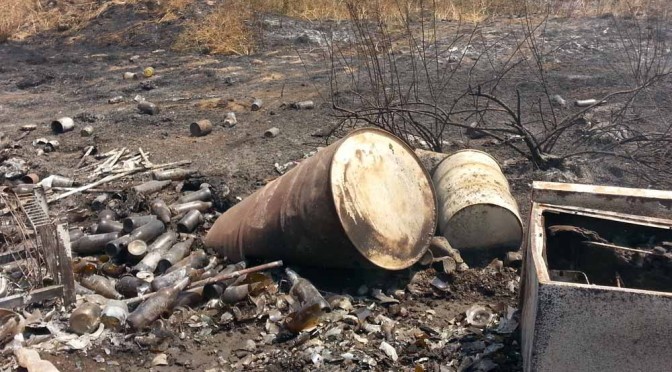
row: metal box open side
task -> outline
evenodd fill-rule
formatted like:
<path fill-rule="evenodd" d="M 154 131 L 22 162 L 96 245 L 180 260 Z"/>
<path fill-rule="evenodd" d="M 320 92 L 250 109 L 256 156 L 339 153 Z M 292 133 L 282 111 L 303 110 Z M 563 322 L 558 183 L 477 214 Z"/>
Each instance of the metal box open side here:
<path fill-rule="evenodd" d="M 533 202 L 525 249 L 522 287 L 522 351 L 525 371 L 667 371 L 672 369 L 672 353 L 670 349 L 672 332 L 672 252 L 661 254 L 634 248 L 625 248 L 626 244 L 612 244 L 619 241 L 628 243 L 651 236 L 654 242 L 672 240 L 672 192 L 599 186 L 535 182 L 533 186 Z M 598 236 L 584 240 L 576 232 L 596 232 Z M 565 226 L 580 227 L 565 237 L 560 233 Z M 609 242 L 599 242 L 604 237 L 610 238 Z"/>

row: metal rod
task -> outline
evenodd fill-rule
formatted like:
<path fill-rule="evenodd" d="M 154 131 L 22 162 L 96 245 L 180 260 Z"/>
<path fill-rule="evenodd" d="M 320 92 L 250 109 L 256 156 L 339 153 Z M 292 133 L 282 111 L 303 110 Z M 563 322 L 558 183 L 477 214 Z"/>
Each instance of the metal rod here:
<path fill-rule="evenodd" d="M 664 255 L 660 255 L 649 251 L 620 246 L 606 243 L 595 242 L 591 241 L 583 241 L 582 244 L 601 248 L 614 249 L 626 251 L 634 253 L 639 253 L 649 255 L 661 256 L 664 257 Z"/>
<path fill-rule="evenodd" d="M 206 279 L 195 282 L 190 284 L 189 289 L 196 287 L 214 283 L 220 282 L 224 280 L 235 278 L 249 273 L 261 271 L 268 269 L 275 268 L 283 266 L 283 261 L 279 260 L 276 261 L 245 269 L 229 273 L 222 274 Z"/>

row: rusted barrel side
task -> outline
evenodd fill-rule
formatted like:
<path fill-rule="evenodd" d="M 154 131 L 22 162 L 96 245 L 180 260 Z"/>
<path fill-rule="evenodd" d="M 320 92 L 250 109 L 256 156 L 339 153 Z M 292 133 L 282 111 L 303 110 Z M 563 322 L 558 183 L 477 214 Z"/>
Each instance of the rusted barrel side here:
<path fill-rule="evenodd" d="M 453 154 L 440 163 L 434 172 L 433 179 L 439 202 L 439 230 L 448 240 L 453 247 L 459 249 L 483 249 L 499 247 L 517 248 L 521 245 L 523 230 L 517 204 L 510 192 L 509 185 L 496 160 L 487 153 L 476 150 L 463 150 Z"/>
<path fill-rule="evenodd" d="M 436 201 L 430 178 L 413 153 L 402 141 L 388 133 L 377 129 L 362 129 L 354 132 L 316 154 L 230 209 L 217 220 L 205 239 L 206 246 L 215 249 L 234 262 L 247 257 L 260 257 L 268 259 L 281 259 L 287 262 L 327 267 L 380 267 L 393 270 L 406 268 L 416 262 L 426 250 L 436 225 Z"/>

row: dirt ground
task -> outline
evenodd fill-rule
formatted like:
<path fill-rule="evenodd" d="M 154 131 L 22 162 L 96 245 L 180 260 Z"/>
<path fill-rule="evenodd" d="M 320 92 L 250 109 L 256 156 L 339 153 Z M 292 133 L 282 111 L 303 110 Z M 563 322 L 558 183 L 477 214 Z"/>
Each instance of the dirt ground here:
<path fill-rule="evenodd" d="M 94 144 L 103 152 L 122 147 L 133 149 L 142 147 L 156 163 L 190 160 L 207 182 L 217 186 L 228 185 L 234 197 L 245 197 L 277 175 L 274 165 L 299 160 L 326 143 L 324 138 L 311 136 L 338 123 L 328 102 L 329 83 L 328 59 L 322 44 L 310 38 L 321 26 L 298 22 L 268 22 L 265 49 L 255 56 L 212 56 L 204 54 L 175 54 L 170 48 L 180 22 L 162 24 L 147 22 L 130 6 L 114 6 L 78 34 L 47 33 L 22 42 L 0 44 L 0 128 L 8 140 L 18 139 L 22 125 L 35 124 L 38 128 L 5 151 L 28 161 L 30 170 L 42 176 L 53 174 L 82 177 L 73 171 L 85 147 Z M 438 368 L 456 358 L 457 345 L 479 340 L 482 335 L 454 333 L 443 348 L 430 350 L 408 342 L 394 364 L 377 348 L 384 336 L 368 335 L 372 342 L 355 346 L 373 355 L 379 364 L 332 362 L 317 364 L 301 348 L 261 341 L 265 322 L 257 318 L 242 322 L 217 323 L 222 312 L 206 311 L 171 316 L 173 338 L 153 351 L 125 339 L 116 345 L 108 341 L 86 352 L 57 352 L 44 356 L 64 371 L 87 370 L 125 371 L 134 368 L 162 371 L 251 369 L 260 370 L 358 370 L 362 369 L 409 370 L 421 363 L 427 370 L 458 370 L 458 366 Z M 433 269 L 419 272 L 418 292 L 403 299 L 400 305 L 408 310 L 409 316 L 391 315 L 390 307 L 375 305 L 374 313 L 382 313 L 410 327 L 422 325 L 435 330 L 448 329 L 463 321 L 465 311 L 475 303 L 499 309 L 517 306 L 517 269 L 505 267 L 501 270 L 474 268 L 448 279 L 450 290 L 440 294 L 427 284 L 435 275 Z M 564 45 L 550 73 L 566 100 L 591 97 L 612 87 L 618 80 L 617 73 L 604 64 L 605 58 L 616 51 L 615 42 L 609 42 L 609 19 L 550 20 L 547 32 L 549 42 Z M 455 130 L 444 137 L 451 144 L 446 152 L 469 147 L 491 152 L 503 165 L 524 219 L 528 216 L 531 181 L 539 179 L 645 187 L 650 184 L 632 175 L 629 162 L 608 162 L 592 167 L 588 159 L 573 171 L 537 171 L 509 149 L 481 140 L 470 140 Z M 374 302 L 356 293 L 363 283 L 395 283 L 384 288 L 405 287 L 413 272 L 391 274 L 373 273 L 374 279 L 347 272 L 333 274 L 339 283 L 320 283 L 321 275 L 305 273 L 321 289 L 355 296 L 352 304 L 368 306 Z M 503 344 L 492 356 L 500 371 L 521 371 L 519 344 L 515 334 L 491 338 L 487 342 Z M 81 137 L 78 130 L 57 136 L 51 133 L 50 121 L 62 116 L 74 117 L 78 128 L 89 124 L 95 129 L 93 137 Z M 61 145 L 57 151 L 37 156 L 32 141 L 40 137 L 57 138 Z M 198 138 L 189 136 L 189 123 L 207 118 L 216 126 L 210 135 Z M 516 27 L 516 19 L 497 19 L 486 25 L 483 31 L 495 37 L 508 27 Z M 158 115 L 140 114 L 133 99 L 138 94 L 162 108 Z M 146 66 L 154 66 L 157 75 L 149 79 L 123 80 L 122 75 L 125 71 L 140 72 Z M 196 314 L 214 321 L 207 327 L 185 326 L 184 319 Z M 169 367 L 150 367 L 155 351 L 164 351 L 169 357 Z M 310 99 L 316 102 L 315 110 L 290 110 L 289 103 Z M 239 123 L 231 129 L 220 126 L 229 110 L 236 113 Z M 263 132 L 270 127 L 280 127 L 280 136 L 264 139 Z M 260 111 L 250 111 L 250 104 L 255 97 L 264 100 Z M 75 205 L 93 196 L 81 196 L 65 202 L 64 206 Z M 256 350 L 241 350 L 250 338 L 258 344 Z M 124 96 L 122 103 L 108 104 L 108 98 Z M 334 355 L 347 351 L 346 345 L 334 346 Z M 235 364 L 256 354 L 248 364 Z M 669 93 L 665 93 L 660 102 L 669 103 Z M 448 32 L 454 25 L 447 21 L 443 26 Z M 490 370 L 463 366 L 465 370 Z"/>

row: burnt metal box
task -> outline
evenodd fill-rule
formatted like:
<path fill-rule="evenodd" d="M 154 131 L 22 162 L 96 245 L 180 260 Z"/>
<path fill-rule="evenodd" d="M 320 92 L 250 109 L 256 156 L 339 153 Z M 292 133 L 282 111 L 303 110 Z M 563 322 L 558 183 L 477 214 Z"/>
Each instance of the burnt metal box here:
<path fill-rule="evenodd" d="M 672 371 L 672 244 L 672 192 L 666 191 L 585 185 L 535 182 L 533 186 L 533 200 L 525 252 L 521 293 L 522 308 L 521 333 L 524 371 Z"/>

